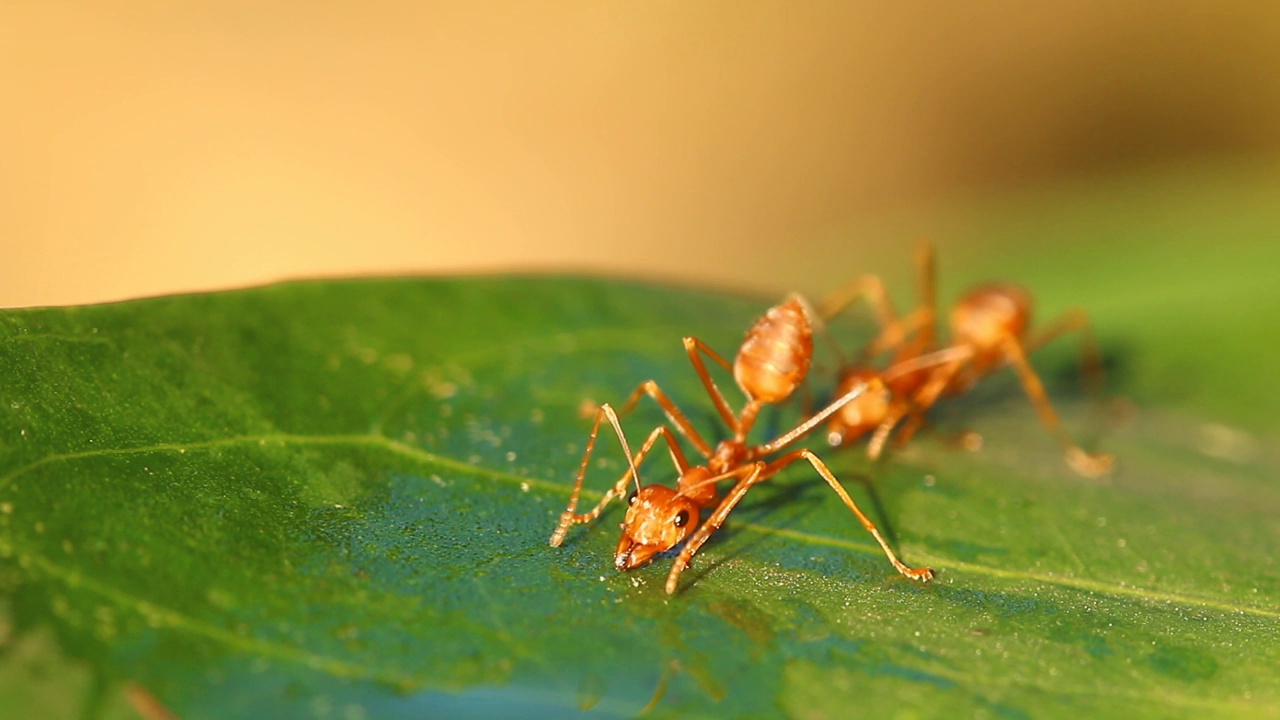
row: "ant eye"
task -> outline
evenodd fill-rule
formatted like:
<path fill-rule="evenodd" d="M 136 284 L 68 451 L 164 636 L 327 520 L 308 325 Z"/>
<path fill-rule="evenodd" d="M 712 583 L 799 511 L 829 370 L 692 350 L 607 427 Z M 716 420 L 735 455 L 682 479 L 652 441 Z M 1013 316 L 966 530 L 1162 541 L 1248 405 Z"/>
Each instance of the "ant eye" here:
<path fill-rule="evenodd" d="M 675 517 L 673 520 L 674 527 L 683 527 L 689 522 L 689 514 L 687 510 L 681 510 Z"/>
<path fill-rule="evenodd" d="M 637 491 L 632 491 L 627 498 L 627 505 L 633 505 L 637 502 L 638 498 Z"/>

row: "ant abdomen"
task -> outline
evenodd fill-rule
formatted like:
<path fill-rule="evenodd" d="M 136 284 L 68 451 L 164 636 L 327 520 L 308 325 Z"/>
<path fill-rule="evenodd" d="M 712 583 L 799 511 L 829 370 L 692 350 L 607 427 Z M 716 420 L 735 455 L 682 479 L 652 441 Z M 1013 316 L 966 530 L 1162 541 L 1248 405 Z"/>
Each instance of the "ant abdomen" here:
<path fill-rule="evenodd" d="M 770 309 L 749 330 L 734 363 L 734 376 L 738 385 L 749 398 L 767 404 L 780 402 L 790 396 L 807 375 L 813 350 L 813 331 L 808 309 L 803 300 L 793 295 L 782 303 Z"/>
<path fill-rule="evenodd" d="M 954 341 L 958 343 L 969 343 L 981 354 L 995 352 L 1006 338 L 1022 338 L 1031 321 L 1032 303 L 1031 295 L 1022 287 L 1012 284 L 991 284 L 975 288 L 960 299 L 951 312 L 951 325 Z"/>

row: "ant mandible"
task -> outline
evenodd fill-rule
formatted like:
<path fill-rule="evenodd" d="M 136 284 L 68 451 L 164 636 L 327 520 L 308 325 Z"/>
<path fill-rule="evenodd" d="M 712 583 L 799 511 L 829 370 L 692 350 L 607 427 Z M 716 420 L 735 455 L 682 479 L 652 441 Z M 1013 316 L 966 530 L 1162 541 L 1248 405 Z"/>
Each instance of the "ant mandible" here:
<path fill-rule="evenodd" d="M 631 483 L 635 483 L 615 553 L 615 566 L 621 571 L 635 569 L 687 539 L 666 580 L 666 593 L 674 593 L 680 575 L 698 551 L 750 489 L 797 461 L 808 461 L 879 544 L 895 569 L 910 578 L 926 582 L 934 576 L 931 568 L 910 568 L 900 561 L 875 526 L 859 508 L 824 463 L 808 449 L 792 450 L 771 461 L 763 460 L 798 440 L 866 390 L 864 386 L 854 387 L 791 430 L 764 444 L 748 445 L 746 439 L 763 406 L 785 401 L 806 378 L 813 351 L 811 312 L 802 298 L 794 295 L 769 310 L 749 329 L 733 365 L 696 337 L 684 337 L 684 347 L 706 391 L 732 435 L 713 448 L 652 379 L 633 390 L 621 411 L 629 412 L 644 394 L 659 404 L 674 427 L 707 459 L 704 465 L 690 465 L 668 425 L 656 426 L 633 457 L 614 408 L 605 403 L 598 410 L 569 502 L 549 543 L 559 547 L 571 525 L 594 521 L 614 497 L 620 497 Z M 609 419 L 628 459 L 628 469 L 591 511 L 575 513 L 587 467 L 602 420 Z M 638 468 L 660 438 L 665 440 L 679 476 L 674 488 L 656 484 L 640 485 Z M 748 400 L 736 416 L 708 372 L 703 355 L 730 371 Z M 736 482 L 723 499 L 718 498 L 717 485 L 730 479 Z M 701 510 L 715 506 L 710 516 L 700 525 Z"/>
<path fill-rule="evenodd" d="M 932 247 L 922 242 L 917 257 L 920 279 L 920 308 L 903 320 L 898 319 L 879 280 L 865 275 L 830 296 L 823 304 L 823 319 L 828 319 L 859 297 L 865 297 L 875 307 L 883 330 L 863 354 L 863 358 L 898 345 L 893 368 L 905 368 L 932 350 L 932 356 L 951 356 L 941 363 L 929 362 L 930 372 L 901 372 L 896 382 L 887 381 L 867 366 L 856 365 L 843 370 L 836 392 L 864 382 L 870 389 L 859 401 L 849 403 L 833 419 L 827 439 L 833 446 L 849 442 L 875 428 L 867 453 L 873 459 L 878 457 L 892 430 L 908 415 L 909 423 L 900 430 L 898 442 L 904 444 L 923 423 L 923 415 L 943 394 L 958 395 L 971 389 L 980 378 L 1008 365 L 1013 368 L 1045 427 L 1059 438 L 1067 464 L 1080 475 L 1093 477 L 1107 473 L 1115 462 L 1111 454 L 1089 454 L 1077 445 L 1063 427 L 1027 355 L 1061 335 L 1073 331 L 1080 332 L 1084 372 L 1091 391 L 1097 392 L 1102 367 L 1087 315 L 1076 307 L 1059 316 L 1035 337 L 1028 339 L 1033 305 L 1030 292 L 1012 283 L 988 283 L 974 287 L 957 301 L 950 314 L 951 346 L 936 352 L 936 285 Z M 915 335 L 909 343 L 905 338 L 914 331 Z"/>

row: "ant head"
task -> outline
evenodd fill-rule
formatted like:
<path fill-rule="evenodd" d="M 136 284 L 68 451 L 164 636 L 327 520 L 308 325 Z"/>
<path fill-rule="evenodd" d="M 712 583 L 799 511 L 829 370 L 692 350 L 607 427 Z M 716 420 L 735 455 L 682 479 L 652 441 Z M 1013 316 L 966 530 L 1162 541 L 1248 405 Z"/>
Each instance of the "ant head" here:
<path fill-rule="evenodd" d="M 852 441 L 876 427 L 886 419 L 892 399 L 892 393 L 875 370 L 864 368 L 855 368 L 844 373 L 836 392 L 837 396 L 847 393 L 860 383 L 866 383 L 867 387 L 866 391 L 845 404 L 831 419 L 827 438 L 830 445 L 837 446 Z"/>
<path fill-rule="evenodd" d="M 657 554 L 668 550 L 679 544 L 697 527 L 699 520 L 699 508 L 689 497 L 678 494 L 676 490 L 660 485 L 649 485 L 640 489 L 628 498 L 629 506 L 622 528 L 622 534 L 615 553 L 615 565 L 620 570 L 629 570 L 644 564 Z"/>

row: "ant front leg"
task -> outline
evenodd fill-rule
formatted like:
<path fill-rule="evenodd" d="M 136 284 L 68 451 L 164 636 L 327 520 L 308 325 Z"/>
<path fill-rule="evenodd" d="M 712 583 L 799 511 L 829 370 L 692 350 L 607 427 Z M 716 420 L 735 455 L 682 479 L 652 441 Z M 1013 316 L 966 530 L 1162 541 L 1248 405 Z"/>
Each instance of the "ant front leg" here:
<path fill-rule="evenodd" d="M 901 562 L 871 520 L 864 514 L 824 463 L 817 456 L 807 449 L 802 449 L 787 454 L 771 463 L 764 471 L 767 475 L 771 475 L 799 460 L 807 460 L 823 479 L 828 483 L 848 509 L 856 516 L 863 526 L 876 540 L 893 566 L 902 574 L 912 579 L 923 581 L 927 581 L 933 578 L 934 572 L 931 568 L 911 568 Z"/>
<path fill-rule="evenodd" d="M 1025 392 L 1036 409 L 1043 424 L 1058 437 L 1063 448 L 1066 461 L 1077 473 L 1089 477 L 1095 477 L 1108 473 L 1114 462 L 1114 457 L 1108 454 L 1090 454 L 1075 444 L 1063 427 L 1047 396 L 1040 378 L 1030 365 L 1021 345 L 1015 337 L 1007 337 L 1003 344 L 1004 354 L 1018 375 Z"/>
<path fill-rule="evenodd" d="M 740 468 L 715 478 L 710 478 L 705 482 L 718 482 L 735 476 L 744 476 L 726 496 L 715 510 L 687 541 L 684 547 L 674 562 L 664 588 L 668 594 L 673 594 L 678 586 L 679 575 L 689 566 L 693 556 L 710 537 L 723 523 L 734 507 L 754 484 L 768 477 L 765 473 L 767 465 L 761 461 Z"/>
<path fill-rule="evenodd" d="M 599 408 L 569 501 L 550 540 L 550 545 L 554 547 L 561 545 L 570 526 L 587 523 L 597 518 L 612 499 L 623 495 L 628 484 L 633 481 L 639 489 L 638 469 L 660 436 L 666 438 L 672 459 L 682 474 L 687 467 L 687 462 L 682 452 L 668 428 L 661 426 L 654 429 L 636 454 L 632 456 L 616 414 L 611 406 L 606 403 Z M 590 458 L 601 422 L 607 416 L 616 432 L 628 460 L 628 469 L 592 510 L 586 513 L 575 513 Z"/>

